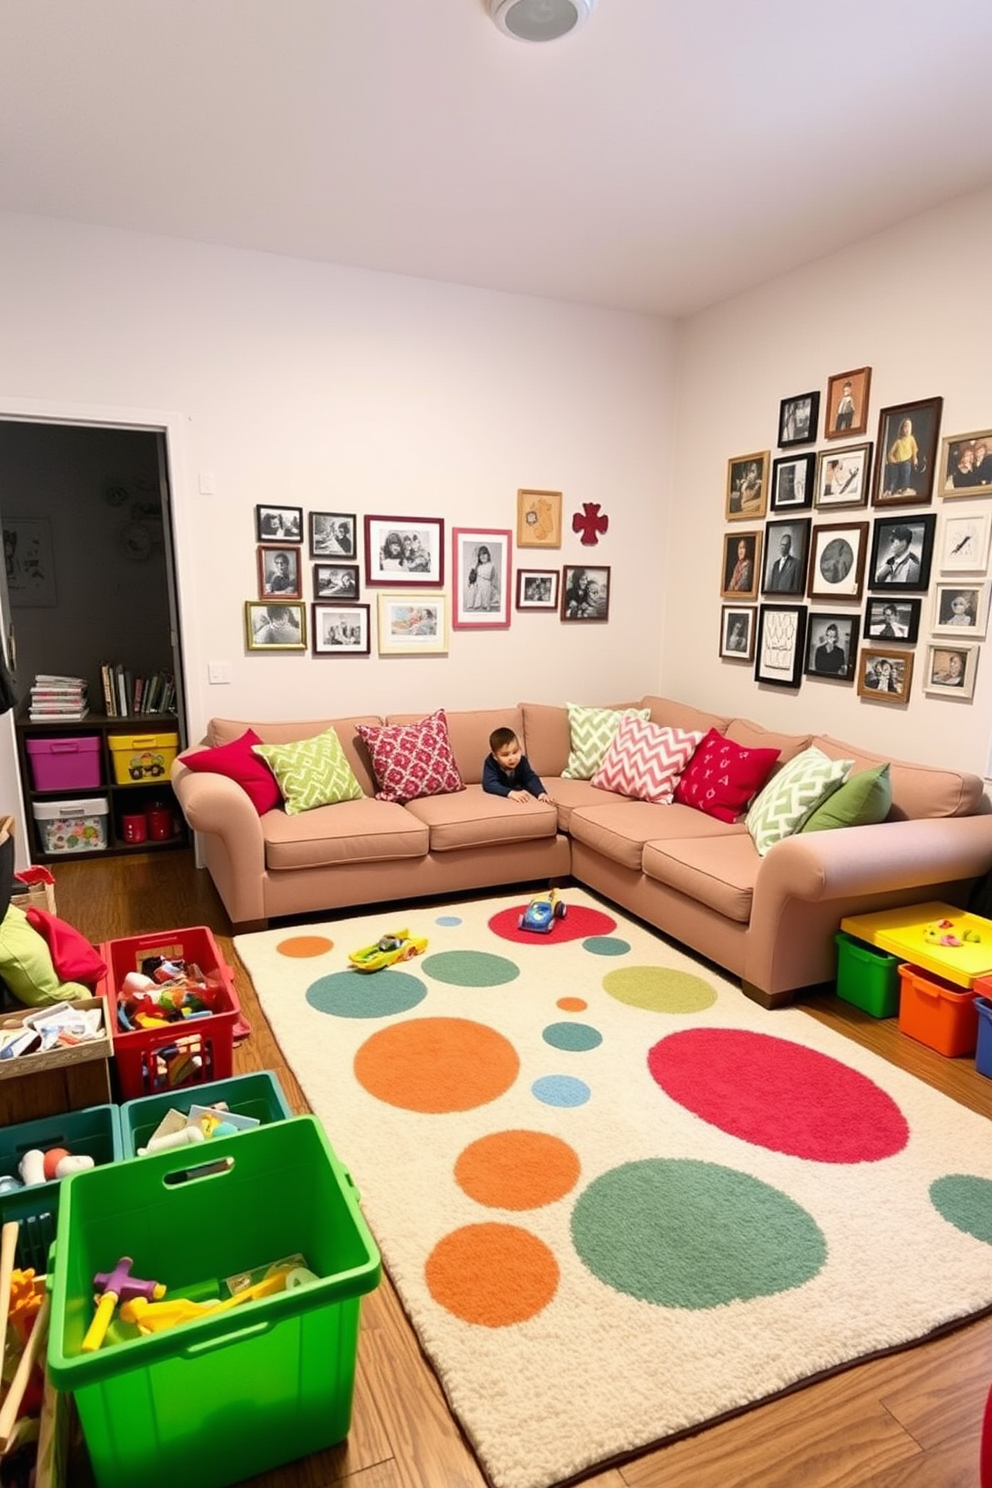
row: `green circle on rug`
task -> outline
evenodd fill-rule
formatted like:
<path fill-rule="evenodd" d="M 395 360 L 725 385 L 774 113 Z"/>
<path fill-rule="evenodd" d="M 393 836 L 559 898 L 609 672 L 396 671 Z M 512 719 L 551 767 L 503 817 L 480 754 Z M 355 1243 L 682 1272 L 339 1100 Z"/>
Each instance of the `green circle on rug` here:
<path fill-rule="evenodd" d="M 604 975 L 603 989 L 620 1003 L 649 1011 L 671 1013 L 687 1013 L 700 1011 L 711 1006 L 716 1001 L 717 993 L 712 984 L 695 974 L 672 968 L 653 966 L 622 967 Z"/>
<path fill-rule="evenodd" d="M 608 956 L 619 956 L 628 953 L 631 948 L 628 942 L 618 937 L 610 936 L 592 936 L 583 941 L 583 948 L 593 955 Z"/>
<path fill-rule="evenodd" d="M 449 985 L 469 987 L 490 987 L 503 985 L 516 979 L 520 974 L 518 966 L 506 958 L 489 953 L 467 950 L 453 950 L 428 955 L 421 964 L 425 973 L 438 981 Z"/>
<path fill-rule="evenodd" d="M 427 989 L 419 978 L 402 971 L 387 968 L 375 973 L 362 973 L 350 969 L 316 979 L 306 990 L 306 1002 L 319 1012 L 345 1018 L 380 1018 L 408 1011 L 419 1004 L 427 996 Z"/>
<path fill-rule="evenodd" d="M 572 1241 L 581 1260 L 598 1279 L 622 1294 L 665 1307 L 700 1310 L 772 1295 L 802 1286 L 822 1269 L 827 1252 L 825 1237 L 811 1216 L 784 1193 L 744 1173 L 715 1164 L 693 1160 L 649 1159 L 622 1165 L 596 1178 L 579 1197 L 571 1219 Z"/>
<path fill-rule="evenodd" d="M 952 1174 L 935 1180 L 930 1189 L 931 1200 L 942 1217 L 957 1229 L 985 1243 L 992 1243 L 992 1181 L 972 1175 Z"/>
<path fill-rule="evenodd" d="M 586 1052 L 599 1046 L 603 1040 L 602 1034 L 590 1025 L 576 1022 L 559 1022 L 548 1025 L 543 1031 L 543 1040 L 552 1047 L 563 1051 Z"/>

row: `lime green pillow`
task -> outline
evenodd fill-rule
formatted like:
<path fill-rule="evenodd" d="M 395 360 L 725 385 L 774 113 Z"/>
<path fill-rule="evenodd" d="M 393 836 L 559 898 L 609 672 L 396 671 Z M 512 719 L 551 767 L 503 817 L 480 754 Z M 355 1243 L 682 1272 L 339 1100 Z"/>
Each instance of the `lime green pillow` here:
<path fill-rule="evenodd" d="M 570 727 L 570 752 L 567 764 L 562 773 L 565 778 L 589 780 L 598 771 L 613 740 L 622 717 L 629 716 L 644 720 L 650 720 L 650 708 L 619 710 L 578 706 L 568 703 L 567 707 Z"/>
<path fill-rule="evenodd" d="M 789 761 L 766 785 L 747 813 L 746 824 L 759 855 L 764 856 L 775 843 L 797 832 L 802 822 L 832 793 L 840 787 L 853 766 L 853 759 L 832 760 L 816 747 L 810 747 Z"/>
<path fill-rule="evenodd" d="M 55 969 L 48 945 L 43 935 L 29 924 L 25 912 L 11 903 L 0 925 L 0 976 L 20 1003 L 31 1006 L 92 997 L 92 990 L 79 983 L 61 981 Z"/>
<path fill-rule="evenodd" d="M 885 763 L 853 775 L 824 801 L 813 810 L 799 828 L 801 832 L 817 831 L 852 826 L 876 824 L 885 821 L 891 808 L 892 798 L 889 765 Z"/>
<path fill-rule="evenodd" d="M 287 815 L 298 814 L 323 805 L 361 798 L 364 793 L 351 768 L 335 730 L 331 728 L 316 737 L 281 745 L 259 744 L 252 746 L 252 751 L 268 764 L 275 776 L 282 794 Z"/>

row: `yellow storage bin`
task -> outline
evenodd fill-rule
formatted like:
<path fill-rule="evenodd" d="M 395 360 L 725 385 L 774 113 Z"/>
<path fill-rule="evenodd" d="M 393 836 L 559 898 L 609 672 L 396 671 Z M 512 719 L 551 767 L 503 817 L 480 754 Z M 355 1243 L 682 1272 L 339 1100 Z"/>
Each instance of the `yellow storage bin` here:
<path fill-rule="evenodd" d="M 143 784 L 165 779 L 178 751 L 178 733 L 171 732 L 145 735 L 123 734 L 109 734 L 108 741 L 114 766 L 116 784 Z"/>

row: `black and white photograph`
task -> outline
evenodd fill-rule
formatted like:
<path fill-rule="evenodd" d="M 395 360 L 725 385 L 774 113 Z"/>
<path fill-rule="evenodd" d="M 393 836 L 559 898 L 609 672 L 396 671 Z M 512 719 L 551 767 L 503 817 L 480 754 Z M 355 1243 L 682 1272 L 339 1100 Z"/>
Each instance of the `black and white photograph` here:
<path fill-rule="evenodd" d="M 913 670 L 913 653 L 866 646 L 861 649 L 858 666 L 857 685 L 858 695 L 886 703 L 903 704 L 908 701 Z"/>
<path fill-rule="evenodd" d="M 925 591 L 928 587 L 933 554 L 933 545 L 936 516 L 931 513 L 925 515 L 879 518 L 874 522 L 872 550 L 870 561 L 870 588 L 891 591 Z"/>
<path fill-rule="evenodd" d="M 933 612 L 931 624 L 932 633 L 961 638 L 980 638 L 985 636 L 988 618 L 990 585 L 986 582 L 964 580 L 950 583 L 938 582 L 933 586 Z"/>
<path fill-rule="evenodd" d="M 303 517 L 302 508 L 277 505 L 257 505 L 255 509 L 256 521 L 256 541 L 263 542 L 281 540 L 298 544 L 302 539 Z"/>
<path fill-rule="evenodd" d="M 506 628 L 510 623 L 511 556 L 512 532 L 508 530 L 494 530 L 455 528 L 452 535 L 454 605 L 451 625 L 456 629 Z"/>
<path fill-rule="evenodd" d="M 922 602 L 921 598 L 883 598 L 873 597 L 867 601 L 865 620 L 865 639 L 897 640 L 912 643 L 918 639 Z"/>
<path fill-rule="evenodd" d="M 311 559 L 330 557 L 345 559 L 356 558 L 356 515 L 333 512 L 310 512 L 309 517 L 309 549 Z"/>
<path fill-rule="evenodd" d="M 754 658 L 755 635 L 757 614 L 754 608 L 725 605 L 721 609 L 721 622 L 719 654 L 721 658 L 751 662 Z"/>
<path fill-rule="evenodd" d="M 860 627 L 859 617 L 848 613 L 811 611 L 808 619 L 806 668 L 806 675 L 854 682 Z"/>
<path fill-rule="evenodd" d="M 521 569 L 517 569 L 516 582 L 516 609 L 522 611 L 528 610 L 557 612 L 558 605 L 560 574 L 558 570 Z"/>
<path fill-rule="evenodd" d="M 943 399 L 938 397 L 882 409 L 879 417 L 872 506 L 925 505 L 930 504 L 934 482 L 938 435 Z"/>
<path fill-rule="evenodd" d="M 761 588 L 763 594 L 786 594 L 801 595 L 805 592 L 811 523 L 810 518 L 787 521 L 769 521 L 766 526 L 763 582 Z"/>
<path fill-rule="evenodd" d="M 968 698 L 973 696 L 979 649 L 977 645 L 955 644 L 946 641 L 928 646 L 924 690 L 929 694 Z"/>
<path fill-rule="evenodd" d="M 273 545 L 262 545 L 257 548 L 259 598 L 272 597 L 282 599 L 297 599 L 302 597 L 300 561 L 300 549 Z"/>
<path fill-rule="evenodd" d="M 726 520 L 748 520 L 764 517 L 767 509 L 767 495 L 770 454 L 768 450 L 731 458 L 728 462 L 725 513 Z"/>
<path fill-rule="evenodd" d="M 815 452 L 781 457 L 773 461 L 770 510 L 776 512 L 809 508 L 813 500 L 816 459 Z"/>
<path fill-rule="evenodd" d="M 804 605 L 762 604 L 759 608 L 758 635 L 754 677 L 757 682 L 791 688 L 800 687 L 805 655 L 805 644 L 808 612 Z"/>
<path fill-rule="evenodd" d="M 579 566 L 565 566 L 562 571 L 562 587 L 560 617 L 563 622 L 586 622 L 605 621 L 609 618 L 610 598 L 610 567 L 583 565 Z"/>
<path fill-rule="evenodd" d="M 312 651 L 314 656 L 323 655 L 370 655 L 370 608 L 368 604 L 350 605 L 341 605 L 314 603 L 312 607 Z"/>
<path fill-rule="evenodd" d="M 259 602 L 247 601 L 245 605 L 245 632 L 246 646 L 249 651 L 305 651 L 307 642 L 305 609 L 302 604 L 279 601 Z"/>
<path fill-rule="evenodd" d="M 365 576 L 367 584 L 381 586 L 387 585 L 440 587 L 444 580 L 444 521 L 440 519 L 413 517 L 391 517 L 374 515 L 365 517 Z"/>
<path fill-rule="evenodd" d="M 868 502 L 872 461 L 873 444 L 869 442 L 864 444 L 824 450 L 817 457 L 814 504 L 818 508 L 864 507 Z"/>
<path fill-rule="evenodd" d="M 782 448 L 814 442 L 817 438 L 820 394 L 818 390 L 783 399 L 780 406 L 778 446 Z"/>
<path fill-rule="evenodd" d="M 357 564 L 344 564 L 318 563 L 313 566 L 313 581 L 314 599 L 322 600 L 355 601 L 359 596 L 359 569 Z"/>
<path fill-rule="evenodd" d="M 812 599 L 860 599 L 863 587 L 869 527 L 867 522 L 815 524 L 812 533 L 812 547 L 807 594 Z"/>

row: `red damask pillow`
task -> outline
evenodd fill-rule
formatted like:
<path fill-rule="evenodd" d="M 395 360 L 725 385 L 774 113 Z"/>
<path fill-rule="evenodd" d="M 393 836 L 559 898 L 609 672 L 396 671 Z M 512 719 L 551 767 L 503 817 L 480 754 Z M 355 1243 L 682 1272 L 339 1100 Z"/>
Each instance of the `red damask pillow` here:
<path fill-rule="evenodd" d="M 767 748 L 745 748 L 726 738 L 715 729 L 711 729 L 702 741 L 681 777 L 675 791 L 675 801 L 695 808 L 717 819 L 728 822 L 737 821 L 745 812 L 752 798 L 765 784 L 781 751 Z"/>
<path fill-rule="evenodd" d="M 460 792 L 465 788 L 451 750 L 444 709 L 438 709 L 428 717 L 414 724 L 398 725 L 356 725 L 357 731 L 368 748 L 377 787 L 375 799 L 402 804 L 419 797 Z"/>
<path fill-rule="evenodd" d="M 212 772 L 222 774 L 235 781 L 247 793 L 260 817 L 280 805 L 283 798 L 274 773 L 263 759 L 253 753 L 252 746 L 263 742 L 253 730 L 249 729 L 236 740 L 223 745 L 199 751 L 182 758 L 182 764 L 195 773 Z"/>

